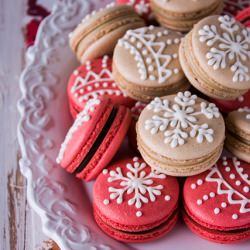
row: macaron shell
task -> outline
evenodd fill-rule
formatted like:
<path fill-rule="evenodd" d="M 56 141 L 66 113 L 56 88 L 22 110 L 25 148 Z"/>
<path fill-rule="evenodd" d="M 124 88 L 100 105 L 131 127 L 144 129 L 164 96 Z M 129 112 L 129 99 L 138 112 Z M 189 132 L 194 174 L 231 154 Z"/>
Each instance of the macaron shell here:
<path fill-rule="evenodd" d="M 241 229 L 246 229 L 250 227 L 250 194 L 249 190 L 250 186 L 250 182 L 249 178 L 250 174 L 250 169 L 249 164 L 237 161 L 237 159 L 226 159 L 218 162 L 215 167 L 208 171 L 199 175 L 187 178 L 184 187 L 183 195 L 184 199 L 184 206 L 187 213 L 199 224 L 209 229 L 213 229 L 223 231 L 229 231 Z"/>
<path fill-rule="evenodd" d="M 144 231 L 153 228 L 167 220 L 177 208 L 177 204 L 179 192 L 179 186 L 176 178 L 163 175 L 162 174 L 157 177 L 150 177 L 151 170 L 149 166 L 143 168 L 142 160 L 137 160 L 134 162 L 130 160 L 124 160 L 113 165 L 99 175 L 94 187 L 94 204 L 99 212 L 100 211 L 103 216 L 109 218 L 109 224 L 113 227 L 124 231 L 137 232 Z M 136 196 L 134 190 L 127 191 L 126 187 L 120 184 L 133 179 L 132 175 L 140 179 L 141 190 L 148 186 L 152 186 L 151 190 L 145 188 L 145 193 L 141 193 L 143 199 L 139 199 L 141 206 L 135 207 L 136 199 L 132 205 L 127 204 L 132 201 Z M 120 204 L 117 198 L 113 199 L 110 190 L 117 190 L 122 192 L 124 190 L 122 202 Z M 149 193 L 151 191 L 155 201 L 153 202 L 150 200 Z M 149 199 L 147 203 L 143 202 L 145 198 Z M 161 185 L 166 188 L 159 189 L 159 185 Z M 132 167 L 127 168 L 127 164 L 131 164 Z M 111 176 L 116 176 L 113 181 Z M 142 168 L 144 170 L 139 170 L 138 166 Z M 165 196 L 168 196 L 168 200 L 166 200 Z M 105 204 L 106 200 L 108 200 L 108 204 Z M 138 218 L 138 212 L 140 213 Z"/>
<path fill-rule="evenodd" d="M 192 41 L 193 53 L 199 64 L 199 67 L 203 69 L 207 75 L 213 79 L 221 85 L 229 88 L 243 90 L 247 90 L 250 86 L 250 76 L 247 72 L 248 80 L 238 81 L 240 80 L 234 81 L 233 78 L 237 76 L 236 71 L 235 73 L 231 71 L 231 68 L 234 63 L 236 66 L 236 58 L 240 58 L 239 63 L 245 67 L 249 69 L 250 67 L 250 60 L 242 60 L 240 56 L 244 54 L 248 59 L 247 53 L 250 49 L 250 43 L 247 37 L 246 33 L 248 32 L 244 26 L 240 23 L 236 21 L 235 23 L 232 17 L 229 21 L 228 16 L 210 16 L 203 19 L 198 23 L 194 27 L 192 34 Z M 225 48 L 233 44 L 232 39 L 236 39 L 236 36 L 240 36 L 242 44 L 247 47 L 246 49 L 240 48 L 243 50 L 240 52 L 236 52 L 240 57 L 234 57 L 233 61 L 229 61 L 229 55 L 225 52 L 226 50 Z M 218 64 L 218 69 L 215 70 L 213 66 L 208 63 L 208 52 L 212 56 L 214 56 L 214 61 L 213 65 Z M 216 55 L 212 51 L 214 48 L 220 56 L 221 60 L 216 59 Z M 229 38 L 223 41 L 223 34 L 227 34 L 227 36 L 232 36 L 232 38 Z M 231 30 L 237 26 L 237 32 Z M 211 32 L 212 26 L 215 30 L 213 34 Z M 223 26 L 223 23 L 227 23 L 229 26 Z M 221 49 L 220 46 L 227 46 Z M 225 69 L 223 63 L 225 59 Z M 218 35 L 216 40 L 215 35 Z M 212 64 L 212 57 L 210 57 Z M 208 38 L 210 34 L 211 38 Z"/>

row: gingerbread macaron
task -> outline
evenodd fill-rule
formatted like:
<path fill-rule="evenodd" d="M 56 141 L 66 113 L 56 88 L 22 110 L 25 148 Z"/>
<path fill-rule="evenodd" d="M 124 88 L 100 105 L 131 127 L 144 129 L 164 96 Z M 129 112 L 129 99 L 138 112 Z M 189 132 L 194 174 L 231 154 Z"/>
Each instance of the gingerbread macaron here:
<path fill-rule="evenodd" d="M 111 71 L 112 69 L 112 59 L 107 56 L 103 56 L 102 58 L 95 59 L 91 61 L 88 61 L 80 66 L 74 71 L 70 77 L 67 90 L 71 114 L 75 118 L 78 113 L 83 109 L 87 101 L 92 98 L 105 97 L 111 99 L 112 103 L 116 105 L 123 105 L 128 107 L 132 107 L 136 101 L 125 95 L 125 93 L 120 90 L 115 82 Z"/>
<path fill-rule="evenodd" d="M 185 92 L 180 92 L 176 95 L 172 95 L 160 98 L 155 98 L 142 112 L 136 125 L 137 135 L 137 140 L 138 148 L 144 160 L 153 168 L 169 175 L 176 176 L 188 176 L 200 173 L 210 168 L 220 157 L 223 147 L 225 135 L 225 127 L 223 118 L 219 112 L 218 108 L 213 104 L 206 101 L 187 91 Z"/>
<path fill-rule="evenodd" d="M 220 14 L 223 9 L 223 0 L 188 0 L 190 1 L 182 0 L 150 0 L 150 4 L 156 18 L 162 26 L 175 30 L 186 32 L 192 29 L 193 25 L 199 21 L 203 18 L 210 15 Z"/>
<path fill-rule="evenodd" d="M 217 162 L 214 167 L 208 171 L 196 176 L 188 177 L 185 182 L 183 192 L 183 202 L 184 206 L 183 213 L 183 217 L 186 224 L 194 233 L 207 240 L 219 243 L 234 243 L 250 239 L 250 165 L 235 158 L 232 159 L 223 157 L 223 159 Z"/>
<path fill-rule="evenodd" d="M 232 17 L 228 16 L 211 16 L 202 20 L 194 26 L 194 27 L 182 41 L 179 53 L 181 65 L 186 76 L 192 85 L 206 95 L 213 98 L 228 100 L 233 100 L 247 92 L 250 87 L 250 31 Z"/>
<path fill-rule="evenodd" d="M 168 30 L 162 27 L 151 26 L 127 31 L 124 37 L 120 39 L 114 51 L 113 62 L 113 76 L 120 88 L 129 96 L 139 101 L 147 102 L 158 96 L 162 96 L 175 93 L 179 91 L 186 90 L 190 86 L 181 68 L 178 57 L 178 51 L 182 36 L 180 33 Z"/>
<path fill-rule="evenodd" d="M 225 147 L 236 156 L 240 159 L 250 163 L 250 107 L 244 107 L 230 113 L 228 115 L 226 119 L 226 138 Z"/>
<path fill-rule="evenodd" d="M 78 59 L 81 63 L 85 63 L 88 60 L 92 60 L 107 54 L 112 54 L 114 48 L 116 44 L 118 39 L 122 37 L 127 30 L 144 26 L 144 22 L 134 10 L 131 6 L 123 5 L 116 5 L 112 3 L 106 6 L 106 8 L 95 11 L 85 17 L 72 33 L 70 33 L 69 38 L 70 47 L 76 55 Z"/>
<path fill-rule="evenodd" d="M 94 98 L 87 101 L 84 108 L 77 116 L 72 126 L 69 130 L 61 147 L 58 156 L 56 160 L 63 168 L 77 177 L 88 181 L 93 179 L 100 173 L 102 169 L 106 167 L 119 148 L 126 134 L 130 124 L 131 117 L 129 109 L 123 106 L 114 106 L 109 99 Z"/>
<path fill-rule="evenodd" d="M 141 158 L 135 157 L 122 160 L 115 163 L 106 169 L 104 169 L 95 182 L 93 192 L 93 202 L 94 216 L 97 223 L 102 230 L 111 237 L 117 240 L 125 242 L 132 242 L 136 243 L 154 240 L 161 237 L 167 233 L 173 228 L 177 221 L 178 213 L 179 185 L 177 179 L 152 170 Z"/>

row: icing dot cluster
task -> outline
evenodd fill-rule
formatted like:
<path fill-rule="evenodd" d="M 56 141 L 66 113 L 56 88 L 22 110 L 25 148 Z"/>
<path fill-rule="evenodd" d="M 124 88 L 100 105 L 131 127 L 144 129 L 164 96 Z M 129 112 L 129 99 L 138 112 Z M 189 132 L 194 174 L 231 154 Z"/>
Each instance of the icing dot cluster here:
<path fill-rule="evenodd" d="M 148 174 L 145 170 L 150 167 L 144 162 L 139 162 L 139 157 L 134 157 L 132 162 L 128 162 L 126 165 L 127 171 L 125 175 L 124 172 L 118 165 L 115 170 L 108 171 L 107 169 L 104 169 L 102 173 L 105 175 L 108 175 L 107 180 L 110 185 L 108 188 L 109 193 L 109 197 L 103 200 L 103 205 L 109 205 L 112 201 L 116 201 L 118 205 L 124 203 L 122 202 L 127 202 L 128 205 L 134 207 L 136 211 L 135 212 L 136 217 L 140 217 L 143 216 L 143 205 L 144 205 L 150 202 L 155 202 L 158 196 L 162 196 L 163 185 L 156 185 L 156 179 L 165 179 L 167 175 L 151 170 Z M 171 200 L 171 196 L 167 194 L 164 196 L 164 200 L 167 202 Z M 113 182 L 117 183 L 117 181 L 120 181 L 119 187 L 113 187 L 112 184 Z M 125 195 L 129 195 L 129 198 L 125 198 Z"/>
<path fill-rule="evenodd" d="M 92 65 L 91 61 L 86 61 L 85 68 L 87 72 L 84 78 L 77 69 L 72 73 L 76 76 L 74 82 L 71 88 L 71 92 L 79 103 L 84 102 L 92 98 L 96 98 L 99 96 L 107 95 L 126 96 L 126 94 L 121 91 L 118 87 L 113 78 L 112 73 L 108 64 L 109 56 L 104 56 L 102 60 L 102 67 L 99 73 L 92 70 Z"/>
<path fill-rule="evenodd" d="M 250 212 L 249 203 L 250 205 L 250 200 L 245 196 L 250 194 L 249 193 L 250 182 L 248 174 L 244 174 L 244 169 L 239 161 L 234 157 L 232 160 L 233 166 L 229 166 L 227 158 L 223 156 L 222 161 L 222 169 L 219 169 L 217 165 L 213 168 L 210 171 L 204 180 L 198 179 L 195 183 L 191 183 L 190 188 L 194 190 L 205 184 L 207 182 L 217 182 L 217 188 L 216 192 L 211 192 L 204 194 L 196 200 L 197 205 L 201 206 L 211 199 L 215 198 L 219 195 L 227 194 L 227 199 L 219 204 L 213 210 L 213 214 L 217 215 L 221 213 L 230 206 L 236 205 L 240 205 L 239 213 L 233 213 L 231 217 L 234 221 L 239 218 L 239 214 L 247 213 Z M 227 182 L 230 181 L 230 184 Z M 234 185 L 236 188 L 235 190 Z M 235 195 L 237 198 L 236 200 Z"/>
<path fill-rule="evenodd" d="M 181 39 L 177 37 L 173 39 L 169 37 L 169 30 L 160 28 L 159 27 L 149 26 L 150 27 L 145 27 L 134 30 L 128 30 L 124 37 L 118 41 L 118 45 L 128 50 L 130 54 L 134 57 L 140 78 L 142 80 L 149 80 L 157 82 L 160 84 L 164 83 L 168 79 L 174 74 L 179 74 L 179 68 L 170 68 L 169 66 L 173 60 L 178 60 L 178 48 L 176 48 L 176 53 L 170 54 L 167 53 L 167 48 L 171 45 L 180 43 Z"/>
<path fill-rule="evenodd" d="M 136 11 L 139 15 L 143 15 L 149 13 L 150 11 L 150 6 L 148 0 L 129 0 L 128 5 L 129 5 L 133 6 Z"/>

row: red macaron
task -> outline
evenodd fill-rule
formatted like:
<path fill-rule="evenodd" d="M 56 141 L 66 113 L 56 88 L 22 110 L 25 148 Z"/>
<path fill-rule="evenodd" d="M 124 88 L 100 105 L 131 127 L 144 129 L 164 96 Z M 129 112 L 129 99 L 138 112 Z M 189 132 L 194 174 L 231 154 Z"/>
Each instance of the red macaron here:
<path fill-rule="evenodd" d="M 92 61 L 88 61 L 87 63 L 82 65 L 76 69 L 70 77 L 67 90 L 69 102 L 70 111 L 74 119 L 78 113 L 83 109 L 86 102 L 92 98 L 100 97 L 105 97 L 110 98 L 113 103 L 119 105 L 123 105 L 129 107 L 134 105 L 135 101 L 129 97 L 127 97 L 125 93 L 120 90 L 116 84 L 113 78 L 111 68 L 112 70 L 112 59 L 105 55 L 103 58 L 96 59 Z"/>
<path fill-rule="evenodd" d="M 250 239 L 250 165 L 235 158 L 230 159 L 230 158 L 223 157 L 213 168 L 206 172 L 198 175 L 187 178 L 184 185 L 183 198 L 184 207 L 183 216 L 185 222 L 192 231 L 201 237 L 210 241 L 221 243 L 233 243 Z"/>
<path fill-rule="evenodd" d="M 74 174 L 77 177 L 88 181 L 94 179 L 107 165 L 113 157 L 119 148 L 126 134 L 130 124 L 131 119 L 130 110 L 124 106 L 114 106 L 109 99 L 91 99 L 86 102 L 84 109 L 78 114 L 72 126 L 69 130 L 62 145 L 57 158 L 57 163 L 59 164 L 69 172 Z"/>
<path fill-rule="evenodd" d="M 243 23 L 246 27 L 250 27 L 250 7 L 249 7 L 247 8 L 246 8 L 238 13 L 236 17 L 237 20 Z M 248 2 L 248 6 L 250 6 L 250 2 Z"/>
<path fill-rule="evenodd" d="M 154 171 L 140 158 L 136 157 L 123 160 L 115 163 L 111 166 L 103 171 L 98 177 L 94 185 L 93 198 L 94 216 L 97 223 L 102 230 L 111 237 L 120 241 L 127 242 L 143 242 L 157 239 L 171 230 L 174 226 L 178 217 L 178 209 L 179 187 L 177 178 L 168 176 Z"/>

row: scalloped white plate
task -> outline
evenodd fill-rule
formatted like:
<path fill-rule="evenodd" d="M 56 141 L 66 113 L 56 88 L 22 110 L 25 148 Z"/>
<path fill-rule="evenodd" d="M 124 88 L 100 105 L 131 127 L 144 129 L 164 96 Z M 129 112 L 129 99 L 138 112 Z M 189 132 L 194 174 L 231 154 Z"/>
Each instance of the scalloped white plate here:
<path fill-rule="evenodd" d="M 141 249 L 148 250 L 153 248 L 157 250 L 176 249 L 202 249 L 225 250 L 236 249 L 235 245 L 228 246 L 210 243 L 195 236 L 180 222 L 170 234 L 157 241 L 145 244 L 124 245 L 106 236 L 96 225 L 92 216 L 91 197 L 92 183 L 84 184 L 57 166 L 55 159 L 60 145 L 68 128 L 72 122 L 68 111 L 66 95 L 66 86 L 69 75 L 77 65 L 75 58 L 68 47 L 68 34 L 91 9 L 100 7 L 106 4 L 109 0 L 58 0 L 54 7 L 51 15 L 44 20 L 39 29 L 38 35 L 34 46 L 27 51 L 27 65 L 21 76 L 20 83 L 22 97 L 18 104 L 18 108 L 21 116 L 18 128 L 18 138 L 22 154 L 20 165 L 22 173 L 27 179 L 27 189 L 29 205 L 40 215 L 44 233 L 57 242 L 62 250 L 76 250 Z M 237 245 L 237 250 L 250 250 L 250 243 L 246 242 Z"/>

